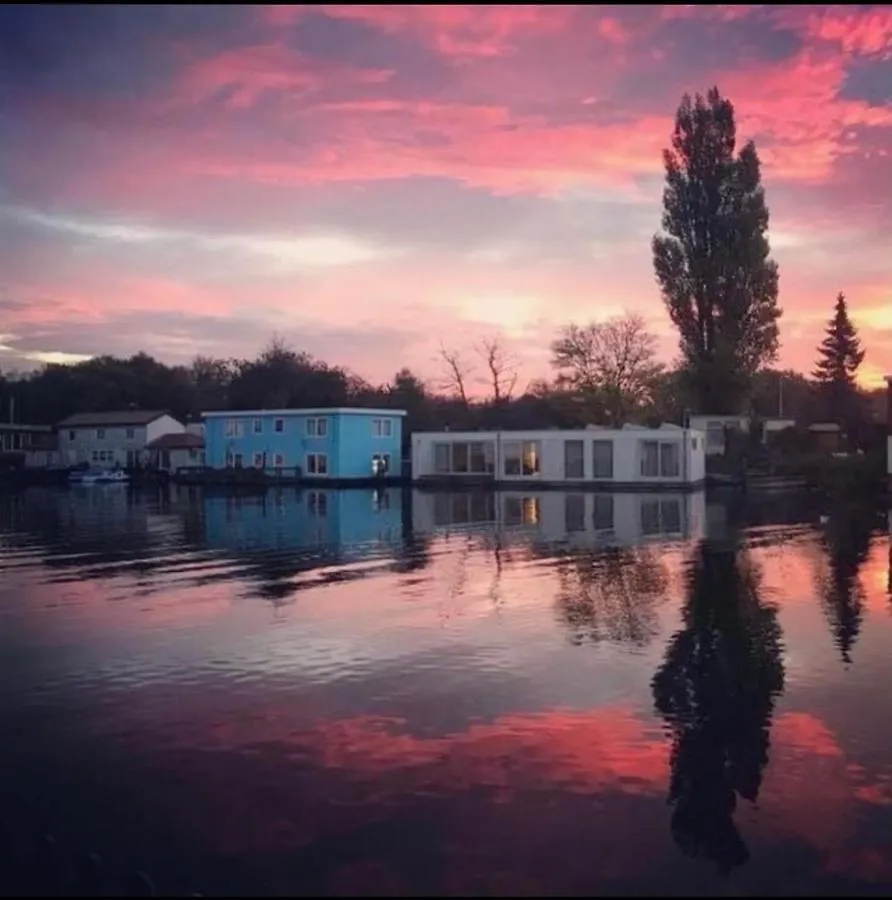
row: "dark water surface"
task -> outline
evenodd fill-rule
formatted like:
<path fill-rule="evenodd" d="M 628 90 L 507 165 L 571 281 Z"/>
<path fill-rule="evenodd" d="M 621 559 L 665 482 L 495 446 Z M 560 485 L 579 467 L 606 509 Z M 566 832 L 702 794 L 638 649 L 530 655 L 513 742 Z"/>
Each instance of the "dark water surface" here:
<path fill-rule="evenodd" d="M 714 499 L 615 495 L 404 495 L 399 492 L 272 492 L 264 499 L 149 493 L 113 486 L 0 494 L 0 855 L 20 860 L 46 831 L 54 834 L 59 863 L 96 850 L 111 879 L 149 871 L 159 892 L 310 894 L 885 893 L 892 889 L 892 625 L 887 520 L 870 508 L 829 509 L 781 499 L 740 511 Z"/>

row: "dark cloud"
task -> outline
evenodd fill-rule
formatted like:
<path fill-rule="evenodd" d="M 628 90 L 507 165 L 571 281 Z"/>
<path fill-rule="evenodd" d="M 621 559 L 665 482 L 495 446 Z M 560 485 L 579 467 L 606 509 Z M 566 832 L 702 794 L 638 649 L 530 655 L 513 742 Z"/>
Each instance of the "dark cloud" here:
<path fill-rule="evenodd" d="M 839 96 L 847 100 L 864 101 L 874 106 L 892 105 L 892 57 L 884 60 L 869 59 L 856 59 L 851 62 L 847 70 L 845 81 Z"/>

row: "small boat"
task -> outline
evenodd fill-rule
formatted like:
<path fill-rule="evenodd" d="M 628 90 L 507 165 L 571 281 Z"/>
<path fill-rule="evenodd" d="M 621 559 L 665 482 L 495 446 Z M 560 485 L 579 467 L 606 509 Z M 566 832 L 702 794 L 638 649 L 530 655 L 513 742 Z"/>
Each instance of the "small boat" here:
<path fill-rule="evenodd" d="M 88 468 L 72 471 L 69 475 L 69 483 L 76 484 L 90 485 L 97 484 L 120 484 L 129 482 L 129 476 L 122 468 L 114 469 Z"/>

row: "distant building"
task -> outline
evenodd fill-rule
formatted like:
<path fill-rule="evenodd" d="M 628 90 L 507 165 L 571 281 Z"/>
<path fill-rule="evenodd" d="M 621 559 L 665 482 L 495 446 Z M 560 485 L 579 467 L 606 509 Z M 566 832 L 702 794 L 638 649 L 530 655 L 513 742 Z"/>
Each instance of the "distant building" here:
<path fill-rule="evenodd" d="M 53 439 L 51 426 L 33 425 L 22 423 L 7 422 L 0 424 L 0 471 L 21 469 L 29 465 L 29 448 L 37 442 Z"/>
<path fill-rule="evenodd" d="M 95 413 L 78 413 L 59 422 L 57 428 L 62 462 L 66 465 L 87 464 L 105 466 L 118 465 L 130 468 L 145 465 L 148 461 L 148 445 L 163 435 L 173 433 L 185 433 L 184 424 L 163 411 L 128 410 L 122 411 Z"/>
<path fill-rule="evenodd" d="M 148 461 L 148 466 L 161 472 L 172 473 L 184 468 L 203 467 L 205 463 L 205 443 L 202 435 L 187 431 L 182 433 L 170 433 L 164 434 L 150 442 L 147 446 L 149 456 Z"/>
<path fill-rule="evenodd" d="M 283 471 L 308 479 L 366 479 L 376 475 L 400 476 L 402 469 L 402 422 L 405 412 L 401 410 L 346 408 L 299 409 L 238 411 L 217 411 L 204 413 L 206 466 L 214 469 L 237 468 L 253 468 L 268 471 Z"/>
<path fill-rule="evenodd" d="M 692 415 L 689 419 L 690 428 L 704 433 L 706 440 L 706 456 L 724 455 L 726 448 L 726 436 L 728 431 L 739 431 L 749 435 L 752 419 L 748 416 L 722 416 Z M 762 442 L 767 443 L 775 436 L 788 428 L 793 428 L 797 425 L 795 419 L 769 417 L 759 419 L 762 429 Z"/>
<path fill-rule="evenodd" d="M 508 485 L 595 486 L 612 487 L 616 489 L 660 486 L 689 487 L 703 484 L 705 477 L 705 438 L 701 432 L 665 424 L 657 428 L 627 425 L 620 429 L 593 427 L 569 430 L 450 432 L 415 433 L 412 437 L 412 478 L 417 482 L 482 483 Z"/>

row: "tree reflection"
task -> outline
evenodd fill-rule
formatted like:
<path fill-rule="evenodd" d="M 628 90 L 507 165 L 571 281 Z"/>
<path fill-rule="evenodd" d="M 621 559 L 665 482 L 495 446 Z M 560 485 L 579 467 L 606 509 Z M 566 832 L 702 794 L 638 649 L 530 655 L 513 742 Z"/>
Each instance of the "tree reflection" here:
<path fill-rule="evenodd" d="M 769 752 L 769 732 L 775 701 L 783 689 L 782 637 L 775 608 L 761 603 L 758 594 L 758 573 L 744 550 L 734 543 L 701 542 L 695 550 L 687 577 L 688 594 L 683 614 L 683 627 L 669 642 L 664 663 L 651 682 L 656 708 L 673 730 L 669 803 L 674 807 L 670 826 L 674 839 L 686 855 L 711 859 L 722 874 L 747 861 L 749 852 L 733 821 L 738 796 L 755 803 Z"/>
<path fill-rule="evenodd" d="M 667 579 L 665 568 L 657 555 L 649 548 L 606 548 L 601 550 L 574 554 L 558 566 L 560 588 L 557 601 L 559 615 L 569 629 L 573 643 L 611 641 L 645 646 L 658 631 L 657 607 L 666 593 Z"/>
<path fill-rule="evenodd" d="M 859 634 L 863 613 L 864 595 L 858 576 L 861 568 L 869 553 L 874 511 L 858 506 L 843 506 L 832 511 L 825 526 L 824 539 L 828 565 L 827 572 L 821 579 L 821 598 L 835 643 L 845 664 L 851 663 L 851 652 Z"/>

